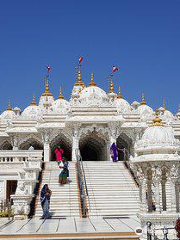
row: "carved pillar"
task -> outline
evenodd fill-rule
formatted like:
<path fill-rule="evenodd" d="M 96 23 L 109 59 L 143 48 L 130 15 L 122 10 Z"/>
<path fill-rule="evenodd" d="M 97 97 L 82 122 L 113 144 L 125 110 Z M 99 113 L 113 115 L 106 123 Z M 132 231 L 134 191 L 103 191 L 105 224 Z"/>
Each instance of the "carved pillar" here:
<path fill-rule="evenodd" d="M 140 207 L 140 212 L 145 212 L 147 211 L 147 207 L 146 192 L 146 182 L 147 180 L 141 168 L 137 168 L 136 170 L 138 171 L 136 172 L 139 184 L 139 191 Z"/>
<path fill-rule="evenodd" d="M 81 125 L 78 124 L 74 125 L 73 129 L 73 133 L 72 148 L 72 161 L 77 161 L 77 152 L 79 152 L 79 134 L 80 126 Z"/>
<path fill-rule="evenodd" d="M 107 146 L 106 144 L 107 150 L 107 161 L 110 161 L 111 160 L 110 155 L 110 141 L 107 141 Z"/>
<path fill-rule="evenodd" d="M 149 178 L 147 181 L 147 198 L 148 212 L 152 212 L 153 211 L 152 206 L 152 189 L 151 188 L 152 182 Z"/>
<path fill-rule="evenodd" d="M 160 192 L 161 176 L 161 169 L 158 167 L 153 167 L 152 170 L 152 181 L 154 182 L 155 186 L 155 197 L 156 207 L 156 211 L 157 213 L 161 213 L 162 208 L 161 207 Z"/>
<path fill-rule="evenodd" d="M 49 140 L 50 138 L 50 134 L 47 132 L 43 132 L 42 135 L 42 137 L 44 145 L 44 162 L 49 162 L 50 160 L 50 144 Z"/>
<path fill-rule="evenodd" d="M 176 211 L 176 184 L 178 176 L 178 167 L 174 164 L 171 168 L 169 174 L 168 179 L 170 183 L 171 195 L 171 212 L 175 213 Z"/>
<path fill-rule="evenodd" d="M 14 149 L 15 151 L 19 149 L 19 145 L 18 144 L 19 140 L 19 136 L 17 135 L 12 135 L 10 138 L 11 143 L 13 147 L 13 151 Z"/>

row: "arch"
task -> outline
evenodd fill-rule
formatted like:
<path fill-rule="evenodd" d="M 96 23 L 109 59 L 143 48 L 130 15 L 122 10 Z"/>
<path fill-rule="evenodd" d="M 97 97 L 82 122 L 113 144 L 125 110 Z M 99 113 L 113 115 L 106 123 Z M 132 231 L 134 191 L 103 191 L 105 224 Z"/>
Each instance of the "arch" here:
<path fill-rule="evenodd" d="M 107 140 L 105 136 L 104 136 L 100 133 L 96 131 L 90 132 L 89 130 L 88 134 L 86 134 L 82 135 L 79 142 L 79 146 L 83 162 L 84 161 L 101 161 L 106 160 L 107 156 Z"/>
<path fill-rule="evenodd" d="M 23 138 L 19 145 L 19 149 L 24 150 L 28 150 L 31 146 L 35 149 L 33 150 L 43 150 L 43 144 L 40 140 L 39 138 L 32 136 L 30 136 L 28 137 L 24 139 Z"/>
<path fill-rule="evenodd" d="M 118 153 L 118 161 L 121 161 L 128 160 L 130 156 L 130 153 L 132 145 L 132 139 L 129 138 L 125 133 L 121 133 L 118 137 L 116 141 L 117 146 L 119 150 Z"/>
<path fill-rule="evenodd" d="M 5 140 L 0 146 L 0 150 L 12 150 L 13 148 L 12 144 L 7 140 Z"/>
<path fill-rule="evenodd" d="M 67 159 L 69 161 L 71 160 L 72 156 L 72 141 L 68 138 L 67 137 L 67 136 L 62 133 L 59 134 L 53 138 L 50 144 L 51 152 L 51 160 L 54 161 L 56 160 L 55 152 L 54 152 L 56 148 L 60 145 L 63 150 L 64 150 L 63 157 Z"/>

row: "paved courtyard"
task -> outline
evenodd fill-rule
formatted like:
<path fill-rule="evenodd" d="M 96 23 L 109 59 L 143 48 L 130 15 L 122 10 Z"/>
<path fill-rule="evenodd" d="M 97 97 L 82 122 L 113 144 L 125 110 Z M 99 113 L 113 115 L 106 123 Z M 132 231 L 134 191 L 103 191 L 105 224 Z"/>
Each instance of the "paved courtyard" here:
<path fill-rule="evenodd" d="M 32 236 L 38 238 L 44 235 L 59 236 L 59 237 L 66 234 L 67 237 L 79 235 L 80 234 L 89 234 L 86 236 L 93 236 L 93 234 L 99 234 L 103 233 L 106 235 L 107 233 L 113 236 L 117 233 L 121 233 L 121 235 L 126 235 L 135 236 L 135 229 L 140 226 L 139 220 L 135 217 L 129 218 L 109 218 L 111 217 L 103 218 L 99 217 L 85 218 L 74 218 L 68 217 L 70 218 L 49 219 L 45 220 L 38 219 L 16 220 L 0 219 L 0 238 L 4 238 L 8 239 L 16 236 L 16 239 L 21 238 L 26 235 Z"/>

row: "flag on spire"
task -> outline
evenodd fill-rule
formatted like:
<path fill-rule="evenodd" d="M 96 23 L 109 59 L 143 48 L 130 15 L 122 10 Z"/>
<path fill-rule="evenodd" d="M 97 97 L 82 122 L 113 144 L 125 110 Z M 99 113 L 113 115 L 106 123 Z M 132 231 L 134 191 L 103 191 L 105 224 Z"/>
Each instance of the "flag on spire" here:
<path fill-rule="evenodd" d="M 51 69 L 50 65 L 48 65 L 46 66 L 48 73 L 49 74 L 51 70 Z"/>
<path fill-rule="evenodd" d="M 83 61 L 83 57 L 79 57 L 79 64 Z"/>
<path fill-rule="evenodd" d="M 115 71 L 119 71 L 119 68 L 115 66 L 113 66 L 112 69 L 112 73 L 117 72 Z"/>

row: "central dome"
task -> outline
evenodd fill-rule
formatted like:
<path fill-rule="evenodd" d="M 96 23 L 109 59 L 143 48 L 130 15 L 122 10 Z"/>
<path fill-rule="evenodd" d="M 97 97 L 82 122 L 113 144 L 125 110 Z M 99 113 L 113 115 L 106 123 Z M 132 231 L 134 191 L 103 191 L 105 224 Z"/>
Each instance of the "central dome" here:
<path fill-rule="evenodd" d="M 109 99 L 105 91 L 100 88 L 96 86 L 90 86 L 85 88 L 81 91 L 79 100 L 82 104 L 86 104 L 88 106 L 97 106 L 99 107 L 105 104 L 107 104 L 109 103 Z"/>

